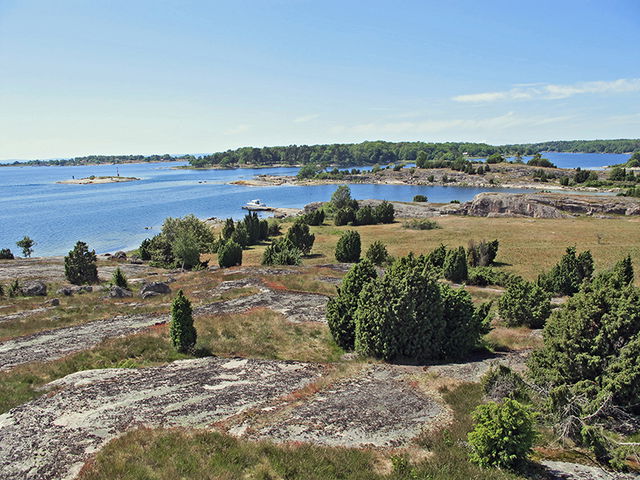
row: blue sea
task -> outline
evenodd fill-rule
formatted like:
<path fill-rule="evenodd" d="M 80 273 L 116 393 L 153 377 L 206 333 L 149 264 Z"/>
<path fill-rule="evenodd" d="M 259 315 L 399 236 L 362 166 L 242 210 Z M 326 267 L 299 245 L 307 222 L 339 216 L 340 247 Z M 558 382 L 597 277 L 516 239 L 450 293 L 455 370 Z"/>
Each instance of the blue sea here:
<path fill-rule="evenodd" d="M 13 166 L 0 168 L 0 248 L 10 248 L 16 254 L 20 253 L 15 242 L 27 234 L 36 241 L 34 256 L 65 255 L 79 239 L 84 241 L 99 254 L 136 248 L 142 240 L 159 232 L 164 219 L 170 216 L 177 217 L 192 213 L 201 218 L 241 218 L 246 213 L 240 207 L 250 200 L 258 198 L 268 205 L 276 207 L 302 207 L 309 202 L 329 200 L 337 185 L 248 187 L 227 184 L 233 180 L 250 179 L 257 174 L 296 175 L 298 168 L 239 169 L 225 170 L 186 170 L 172 168 L 185 163 L 164 163 L 60 167 L 27 167 Z M 452 200 L 467 201 L 486 189 L 454 186 L 356 185 L 350 185 L 353 196 L 358 199 L 373 198 L 403 201 L 409 201 L 417 194 L 427 195 L 430 201 L 446 203 Z M 116 171 L 122 176 L 138 177 L 142 180 L 127 183 L 83 185 L 57 184 L 58 181 L 85 177 L 115 175 Z M 610 156 L 603 156 L 597 164 L 613 163 Z M 578 162 L 582 154 L 564 154 Z M 494 189 L 498 191 L 521 192 L 525 190 Z"/>

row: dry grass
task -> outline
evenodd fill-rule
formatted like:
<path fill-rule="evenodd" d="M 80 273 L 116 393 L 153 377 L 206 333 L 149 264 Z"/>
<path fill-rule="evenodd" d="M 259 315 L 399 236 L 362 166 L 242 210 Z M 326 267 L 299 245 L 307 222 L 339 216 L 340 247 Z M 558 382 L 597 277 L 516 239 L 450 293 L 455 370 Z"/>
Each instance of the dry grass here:
<path fill-rule="evenodd" d="M 307 273 L 286 275 L 266 276 L 262 277 L 269 286 L 273 288 L 283 288 L 292 291 L 314 293 L 331 296 L 336 294 L 336 285 L 318 279 L 319 274 L 317 272 L 321 269 L 314 269 Z"/>
<path fill-rule="evenodd" d="M 502 326 L 497 326 L 488 334 L 483 338 L 490 348 L 497 351 L 513 351 L 531 349 L 541 347 L 543 343 L 542 335 L 525 327 L 520 327 L 510 328 Z"/>
<path fill-rule="evenodd" d="M 287 321 L 283 315 L 267 309 L 256 309 L 243 313 L 231 315 L 214 315 L 197 317 L 194 324 L 198 332 L 198 345 L 219 356 L 239 356 L 244 357 L 317 362 L 330 362 L 339 360 L 342 352 L 333 340 L 327 326 L 319 323 L 294 323 Z"/>

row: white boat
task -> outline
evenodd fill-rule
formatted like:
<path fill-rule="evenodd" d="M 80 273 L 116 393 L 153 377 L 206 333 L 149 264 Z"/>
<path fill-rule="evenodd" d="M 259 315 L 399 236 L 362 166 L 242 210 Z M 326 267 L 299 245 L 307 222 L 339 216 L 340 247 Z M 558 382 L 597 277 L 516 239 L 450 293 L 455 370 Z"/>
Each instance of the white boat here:
<path fill-rule="evenodd" d="M 255 199 L 250 201 L 245 205 L 241 208 L 248 210 L 256 211 L 257 210 L 271 210 L 271 207 L 269 207 L 258 199 Z"/>

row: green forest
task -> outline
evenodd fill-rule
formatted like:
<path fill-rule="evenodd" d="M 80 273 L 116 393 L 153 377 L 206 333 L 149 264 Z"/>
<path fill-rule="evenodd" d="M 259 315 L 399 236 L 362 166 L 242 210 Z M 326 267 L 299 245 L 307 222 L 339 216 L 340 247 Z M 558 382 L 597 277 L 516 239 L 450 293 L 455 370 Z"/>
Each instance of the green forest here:
<path fill-rule="evenodd" d="M 614 140 L 591 140 L 557 141 L 529 144 L 519 144 L 495 146 L 483 143 L 447 142 L 443 143 L 367 141 L 355 144 L 299 145 L 265 147 L 246 147 L 203 155 L 186 155 L 178 156 L 166 154 L 146 156 L 140 155 L 94 155 L 67 159 L 45 160 L 34 160 L 26 162 L 16 162 L 7 165 L 56 165 L 61 166 L 84 165 L 107 163 L 127 163 L 185 161 L 198 168 L 215 167 L 231 167 L 245 165 L 253 166 L 322 164 L 343 166 L 384 164 L 415 161 L 422 150 L 426 153 L 428 159 L 444 158 L 450 160 L 461 159 L 465 157 L 486 157 L 493 154 L 510 155 L 532 155 L 536 153 L 548 151 L 595 153 L 627 153 L 640 151 L 640 139 L 616 139 Z"/>

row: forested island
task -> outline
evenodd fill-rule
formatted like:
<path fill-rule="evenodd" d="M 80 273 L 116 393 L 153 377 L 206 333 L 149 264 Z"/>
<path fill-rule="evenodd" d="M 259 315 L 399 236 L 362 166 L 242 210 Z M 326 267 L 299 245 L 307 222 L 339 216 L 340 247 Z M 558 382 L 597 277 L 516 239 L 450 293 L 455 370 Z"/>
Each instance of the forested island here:
<path fill-rule="evenodd" d="M 65 159 L 45 160 L 35 160 L 2 164 L 0 166 L 65 166 L 157 162 L 186 161 L 194 168 L 229 168 L 243 166 L 291 166 L 311 164 L 322 164 L 342 166 L 386 164 L 397 162 L 412 162 L 416 160 L 420 152 L 425 152 L 428 158 L 450 160 L 487 157 L 496 154 L 506 156 L 525 156 L 547 151 L 585 153 L 631 153 L 640 150 L 640 139 L 615 139 L 611 140 L 589 140 L 551 141 L 539 143 L 502 145 L 496 146 L 483 143 L 449 142 L 442 143 L 369 141 L 353 144 L 297 145 L 266 147 L 246 147 L 203 155 L 95 155 Z"/>

